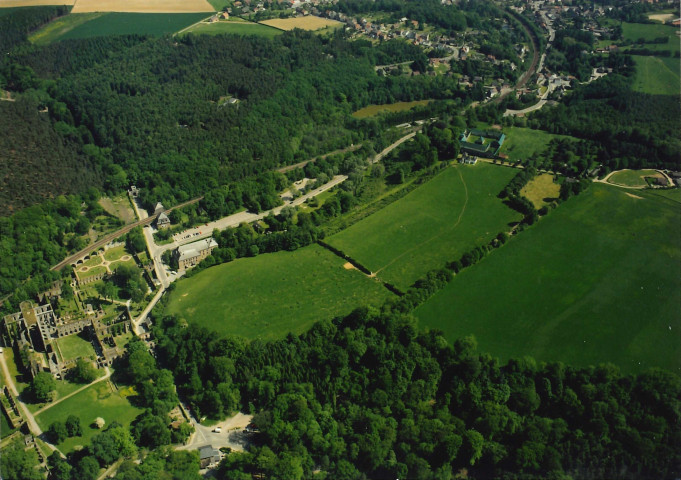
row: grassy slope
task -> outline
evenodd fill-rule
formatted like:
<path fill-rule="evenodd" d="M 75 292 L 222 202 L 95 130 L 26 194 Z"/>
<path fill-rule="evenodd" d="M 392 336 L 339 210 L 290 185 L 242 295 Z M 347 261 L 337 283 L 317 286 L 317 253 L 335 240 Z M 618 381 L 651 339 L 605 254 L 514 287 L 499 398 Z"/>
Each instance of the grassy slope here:
<path fill-rule="evenodd" d="M 108 14 L 99 12 L 94 13 L 70 14 L 56 19 L 29 35 L 28 40 L 32 43 L 39 45 L 46 45 L 59 39 L 75 28 L 83 24 Z"/>
<path fill-rule="evenodd" d="M 633 89 L 643 93 L 663 95 L 679 95 L 681 92 L 680 84 L 681 78 L 679 72 L 681 64 L 678 58 L 643 56 L 632 56 L 636 65 L 636 72 L 634 80 Z"/>
<path fill-rule="evenodd" d="M 382 279 L 405 289 L 430 270 L 442 266 L 448 261 L 456 260 L 465 252 L 476 246 L 487 242 L 501 231 L 508 231 L 508 222 L 520 220 L 520 215 L 508 208 L 496 196 L 517 172 L 513 169 L 480 163 L 473 167 L 460 165 L 446 170 L 430 181 L 396 202 L 327 240 L 331 244 L 363 264 Z"/>
<path fill-rule="evenodd" d="M 368 304 L 379 305 L 391 294 L 377 282 L 369 279 L 359 271 L 343 269 L 344 261 L 321 247 L 314 245 L 292 252 L 281 252 L 242 259 L 207 269 L 191 279 L 179 281 L 171 296 L 165 312 L 175 314 L 224 334 L 232 334 L 250 338 L 272 339 L 283 338 L 288 332 L 301 333 L 310 327 L 315 321 L 349 313 L 355 307 Z"/>
<path fill-rule="evenodd" d="M 238 21 L 222 21 L 217 23 L 196 25 L 184 33 L 203 34 L 213 35 L 224 34 L 243 35 L 241 36 L 250 35 L 261 36 L 271 38 L 282 34 L 282 31 L 268 26 L 250 22 Z"/>
<path fill-rule="evenodd" d="M 540 130 L 518 127 L 504 127 L 503 131 L 506 135 L 505 141 L 501 148 L 499 153 L 508 155 L 511 161 L 519 160 L 524 161 L 534 154 L 540 154 L 545 150 L 549 141 L 555 138 L 574 138 L 569 136 L 553 134 Z"/>
<path fill-rule="evenodd" d="M 613 362 L 629 373 L 653 366 L 660 366 L 681 373 L 681 288 L 679 239 L 681 235 L 681 198 L 670 199 L 653 192 L 635 192 L 645 199 L 634 199 L 616 187 L 594 184 L 590 189 L 568 202 L 474 267 L 463 272 L 415 312 L 423 326 L 442 329 L 450 340 L 472 333 L 477 337 L 481 350 L 488 351 L 504 360 L 514 356 L 531 355 L 540 360 L 558 360 L 577 365 Z"/>
<path fill-rule="evenodd" d="M 366 118 L 375 116 L 381 113 L 387 112 L 391 113 L 409 110 L 417 106 L 427 105 L 431 100 L 416 100 L 418 101 L 404 102 L 398 102 L 390 104 L 376 105 L 370 105 L 359 110 L 353 113 L 352 116 L 356 118 Z"/>
<path fill-rule="evenodd" d="M 58 39 L 87 38 L 101 36 L 131 34 L 146 34 L 160 36 L 176 32 L 207 17 L 207 13 L 150 14 L 144 13 L 109 13 L 77 26 L 67 32 Z"/>
<path fill-rule="evenodd" d="M 80 418 L 84 433 L 82 437 L 69 438 L 57 446 L 65 453 L 71 451 L 78 445 L 88 445 L 92 437 L 100 431 L 91 427 L 91 425 L 97 417 L 103 417 L 107 425 L 116 420 L 123 425 L 129 425 L 142 410 L 130 405 L 127 399 L 123 398 L 119 392 L 112 393 L 108 381 L 102 381 L 71 397 L 38 415 L 36 419 L 42 430 L 46 430 L 50 424 L 56 421 L 64 422 L 69 415 L 73 414 Z"/>

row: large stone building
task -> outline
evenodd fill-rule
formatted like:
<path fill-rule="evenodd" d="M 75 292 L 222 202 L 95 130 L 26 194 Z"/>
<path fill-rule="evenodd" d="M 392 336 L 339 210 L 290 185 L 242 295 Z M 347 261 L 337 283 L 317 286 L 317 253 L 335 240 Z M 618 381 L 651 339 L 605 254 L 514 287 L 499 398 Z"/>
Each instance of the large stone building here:
<path fill-rule="evenodd" d="M 212 250 L 218 246 L 217 242 L 211 237 L 178 247 L 175 252 L 175 255 L 178 265 L 180 271 L 185 270 L 194 266 L 207 257 L 212 253 Z"/>

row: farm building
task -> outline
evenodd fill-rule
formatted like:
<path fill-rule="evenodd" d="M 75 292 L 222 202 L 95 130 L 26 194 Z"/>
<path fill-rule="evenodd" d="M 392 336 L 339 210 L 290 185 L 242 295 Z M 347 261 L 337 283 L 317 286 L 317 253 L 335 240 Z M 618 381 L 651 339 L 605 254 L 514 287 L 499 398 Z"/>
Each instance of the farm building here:
<path fill-rule="evenodd" d="M 192 267 L 196 265 L 211 254 L 212 250 L 218 246 L 217 242 L 211 237 L 202 240 L 178 247 L 175 251 L 175 255 L 178 262 L 179 268 L 181 271 Z"/>
<path fill-rule="evenodd" d="M 465 153 L 488 158 L 492 158 L 496 157 L 505 139 L 505 134 L 495 131 L 486 131 L 474 129 L 467 129 L 461 134 L 460 141 L 461 151 Z"/>

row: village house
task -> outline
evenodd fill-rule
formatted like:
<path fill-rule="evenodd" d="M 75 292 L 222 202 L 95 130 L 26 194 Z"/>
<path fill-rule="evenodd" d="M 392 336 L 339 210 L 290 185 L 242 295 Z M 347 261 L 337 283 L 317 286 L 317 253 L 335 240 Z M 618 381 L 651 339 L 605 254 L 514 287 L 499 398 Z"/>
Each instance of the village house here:
<path fill-rule="evenodd" d="M 164 229 L 169 227 L 171 223 L 169 217 L 163 212 L 159 214 L 159 215 L 156 222 L 158 230 Z"/>
<path fill-rule="evenodd" d="M 221 459 L 221 455 L 219 451 L 210 445 L 204 445 L 198 449 L 199 453 L 200 461 L 200 468 L 204 469 L 218 464 Z"/>
<path fill-rule="evenodd" d="M 183 271 L 196 265 L 211 254 L 214 248 L 218 246 L 217 242 L 211 237 L 178 247 L 175 251 L 175 255 L 180 271 Z"/>

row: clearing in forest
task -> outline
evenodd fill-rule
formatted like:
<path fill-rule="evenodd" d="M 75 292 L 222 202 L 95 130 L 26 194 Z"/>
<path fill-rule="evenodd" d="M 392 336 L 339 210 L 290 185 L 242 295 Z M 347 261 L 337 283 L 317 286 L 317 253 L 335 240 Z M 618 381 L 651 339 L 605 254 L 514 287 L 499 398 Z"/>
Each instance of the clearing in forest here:
<path fill-rule="evenodd" d="M 370 105 L 359 110 L 353 113 L 352 116 L 356 118 L 367 118 L 375 116 L 381 113 L 392 113 L 410 110 L 411 109 L 417 106 L 423 106 L 428 104 L 431 100 L 416 100 L 418 101 L 402 102 L 398 102 L 390 104 L 376 105 Z"/>
<path fill-rule="evenodd" d="M 517 170 L 481 163 L 473 167 L 457 166 L 448 168 L 434 178 L 397 201 L 341 232 L 325 240 L 334 247 L 342 251 L 375 274 L 379 278 L 404 290 L 430 270 L 441 267 L 448 261 L 458 260 L 464 253 L 479 245 L 486 244 L 498 234 L 510 230 L 509 224 L 521 219 L 521 215 L 507 207 L 497 196 L 517 172 Z"/>
<path fill-rule="evenodd" d="M 504 362 L 509 358 L 530 355 L 540 361 L 558 361 L 577 366 L 593 365 L 603 362 L 612 362 L 627 372 L 640 372 L 652 366 L 662 367 L 681 374 L 681 344 L 678 340 L 681 329 L 681 254 L 679 243 L 681 232 L 681 190 L 636 192 L 646 201 L 630 197 L 620 189 L 596 183 L 578 196 L 571 199 L 474 266 L 462 271 L 450 283 L 415 311 L 421 326 L 441 329 L 450 340 L 473 334 L 477 338 L 480 350 L 489 352 Z"/>
<path fill-rule="evenodd" d="M 209 268 L 190 278 L 180 280 L 171 294 L 166 309 L 166 313 L 173 314 L 222 334 L 238 335 L 250 339 L 270 340 L 283 338 L 290 332 L 297 334 L 304 332 L 316 321 L 350 313 L 356 307 L 366 305 L 380 306 L 392 294 L 378 282 L 357 270 L 344 269 L 345 261 L 318 245 L 312 245 L 292 252 L 281 252 L 259 255 L 252 258 L 244 258 Z"/>
<path fill-rule="evenodd" d="M 275 19 L 265 20 L 259 23 L 286 31 L 292 30 L 297 28 L 303 30 L 314 31 L 330 27 L 342 27 L 342 23 L 334 20 L 308 15 L 308 16 L 279 19 Z"/>
<path fill-rule="evenodd" d="M 548 174 L 540 174 L 531 180 L 526 186 L 521 189 L 520 193 L 531 201 L 536 209 L 539 209 L 545 205 L 549 204 L 558 198 L 560 193 L 560 185 L 554 182 L 554 175 Z"/>
<path fill-rule="evenodd" d="M 105 12 L 126 12 L 149 13 L 179 13 L 214 12 L 215 10 L 212 5 L 205 0 L 76 0 L 73 8 L 72 13 Z"/>

